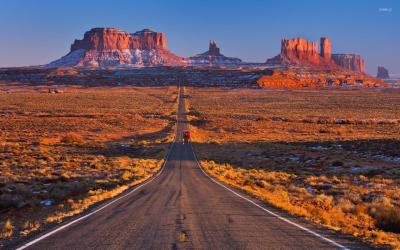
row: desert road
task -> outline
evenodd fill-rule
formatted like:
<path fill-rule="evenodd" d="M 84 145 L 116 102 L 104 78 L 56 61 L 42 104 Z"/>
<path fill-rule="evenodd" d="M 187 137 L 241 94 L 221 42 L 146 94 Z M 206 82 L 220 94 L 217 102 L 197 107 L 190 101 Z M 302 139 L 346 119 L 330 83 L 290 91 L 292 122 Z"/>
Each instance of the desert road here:
<path fill-rule="evenodd" d="M 145 184 L 122 196 L 89 214 L 85 217 L 78 217 L 20 245 L 18 249 L 181 249 L 364 249 L 368 247 L 348 238 L 310 224 L 253 200 L 247 196 L 237 191 L 231 190 L 213 180 L 204 173 L 199 166 L 192 148 L 191 144 L 181 144 L 181 133 L 187 128 L 185 108 L 184 88 L 180 88 L 177 131 L 176 137 L 163 168 L 159 174 Z"/>

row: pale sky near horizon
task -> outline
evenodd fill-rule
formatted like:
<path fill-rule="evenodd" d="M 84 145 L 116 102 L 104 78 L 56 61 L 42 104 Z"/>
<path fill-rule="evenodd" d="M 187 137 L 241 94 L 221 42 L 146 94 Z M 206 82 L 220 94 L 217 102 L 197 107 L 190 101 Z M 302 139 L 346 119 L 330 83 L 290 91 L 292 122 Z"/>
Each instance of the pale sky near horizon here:
<path fill-rule="evenodd" d="M 238 57 L 247 62 L 265 62 L 265 60 L 278 54 L 280 50 L 280 40 L 284 37 L 288 38 L 300 36 L 317 42 L 321 36 L 327 36 L 331 38 L 333 53 L 352 53 L 361 54 L 365 59 L 368 73 L 375 75 L 378 64 L 387 67 L 391 74 L 400 74 L 400 1 L 396 0 L 282 0 L 278 1 L 248 0 L 244 1 L 234 0 L 194 0 L 190 1 L 178 0 L 116 0 L 112 1 L 44 0 L 39 1 L 31 0 L 0 0 L 0 67 L 36 65 L 44 64 L 61 57 L 69 52 L 70 45 L 74 39 L 81 39 L 85 31 L 95 27 L 115 27 L 131 33 L 146 28 L 166 33 L 169 50 L 180 56 L 189 56 L 207 51 L 209 39 L 216 40 L 221 52 L 227 56 Z"/>

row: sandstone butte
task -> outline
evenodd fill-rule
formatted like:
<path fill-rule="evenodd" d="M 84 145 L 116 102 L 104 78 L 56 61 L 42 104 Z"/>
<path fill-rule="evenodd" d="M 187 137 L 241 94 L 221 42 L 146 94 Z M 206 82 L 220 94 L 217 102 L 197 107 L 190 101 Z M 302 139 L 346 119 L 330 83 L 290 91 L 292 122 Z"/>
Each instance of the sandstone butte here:
<path fill-rule="evenodd" d="M 74 41 L 68 54 L 62 58 L 49 64 L 52 67 L 71 67 L 82 66 L 89 67 L 130 65 L 137 66 L 157 66 L 162 65 L 173 66 L 196 65 L 240 65 L 241 60 L 237 58 L 226 57 L 222 54 L 214 41 L 210 42 L 208 51 L 186 59 L 175 55 L 169 51 L 167 47 L 165 34 L 147 29 L 133 33 L 129 33 L 113 28 L 94 28 L 84 34 L 83 39 Z M 257 82 L 260 87 L 277 88 L 325 87 L 338 86 L 384 86 L 384 82 L 362 73 L 364 69 L 364 62 L 361 56 L 352 54 L 332 54 L 330 38 L 322 37 L 320 41 L 320 52 L 318 48 L 318 43 L 301 38 L 285 39 L 281 40 L 281 51 L 279 55 L 267 61 L 267 64 L 273 64 L 284 65 L 286 69 L 265 70 L 265 73 Z"/>
<path fill-rule="evenodd" d="M 81 40 L 75 40 L 71 47 L 71 52 L 78 49 L 93 50 L 103 51 L 104 50 L 121 50 L 128 49 L 151 50 L 153 49 L 158 50 L 167 50 L 166 39 L 165 34 L 163 33 L 151 31 L 150 29 L 145 29 L 141 31 L 131 34 L 114 28 L 94 28 L 84 34 L 84 38 Z"/>
<path fill-rule="evenodd" d="M 84 36 L 82 40 L 75 40 L 71 46 L 70 52 L 65 56 L 46 65 L 50 67 L 88 67 L 111 66 L 158 66 L 162 65 L 173 66 L 181 66 L 186 64 L 185 59 L 170 52 L 167 47 L 165 34 L 147 29 L 133 33 L 133 34 L 113 28 L 94 28 L 89 31 L 85 32 Z"/>
<path fill-rule="evenodd" d="M 321 69 L 328 69 L 332 70 L 343 69 L 360 72 L 364 72 L 365 68 L 363 59 L 359 55 L 351 54 L 332 54 L 330 38 L 326 37 L 322 37 L 320 40 L 320 44 L 321 48 L 319 53 L 318 50 L 318 44 L 299 37 L 298 38 L 286 39 L 282 39 L 281 44 L 281 51 L 279 55 L 267 60 L 267 64 L 277 65 L 298 66 L 303 66 Z"/>

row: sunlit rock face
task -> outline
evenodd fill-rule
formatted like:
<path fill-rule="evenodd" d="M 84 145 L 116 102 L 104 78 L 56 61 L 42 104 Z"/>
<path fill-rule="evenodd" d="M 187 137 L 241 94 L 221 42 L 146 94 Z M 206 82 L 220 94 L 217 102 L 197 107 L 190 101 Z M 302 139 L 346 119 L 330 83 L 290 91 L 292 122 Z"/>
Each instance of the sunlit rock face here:
<path fill-rule="evenodd" d="M 196 55 L 188 58 L 187 61 L 189 65 L 198 66 L 231 66 L 238 65 L 242 63 L 242 60 L 238 58 L 231 57 L 227 57 L 220 53 L 220 49 L 217 47 L 216 42 L 212 40 L 209 45 L 209 50 L 201 54 Z"/>
<path fill-rule="evenodd" d="M 149 29 L 145 29 L 132 34 L 113 28 L 95 28 L 85 32 L 83 40 L 75 40 L 71 46 L 70 52 L 65 56 L 47 65 L 50 67 L 92 67 L 117 66 L 156 66 L 165 65 L 170 66 L 185 65 L 185 60 L 173 54 L 167 48 L 165 33 L 156 32 Z"/>
<path fill-rule="evenodd" d="M 332 55 L 331 44 L 330 39 L 327 37 L 322 37 L 320 40 L 321 51 L 320 52 L 320 56 L 324 58 L 324 59 L 331 60 L 331 53 Z"/>
<path fill-rule="evenodd" d="M 324 37 L 320 38 L 320 51 L 318 51 L 318 43 L 306 40 L 307 39 L 299 38 L 286 39 L 282 39 L 281 44 L 281 50 L 280 54 L 267 60 L 265 64 L 272 65 L 282 65 L 305 66 L 321 69 L 338 69 L 342 68 L 353 71 L 362 72 L 365 70 L 364 61 L 360 55 L 350 54 L 332 54 L 330 38 Z"/>
<path fill-rule="evenodd" d="M 323 45 L 323 49 L 321 49 L 321 53 L 318 52 L 318 44 L 314 42 L 298 37 L 299 38 L 287 39 L 282 39 L 281 44 L 281 53 L 277 56 L 273 58 L 267 60 L 267 64 L 287 65 L 302 66 L 309 66 L 321 68 L 338 68 L 336 64 L 331 60 L 330 55 L 331 53 L 330 42 L 328 38 L 321 38 L 321 45 Z"/>

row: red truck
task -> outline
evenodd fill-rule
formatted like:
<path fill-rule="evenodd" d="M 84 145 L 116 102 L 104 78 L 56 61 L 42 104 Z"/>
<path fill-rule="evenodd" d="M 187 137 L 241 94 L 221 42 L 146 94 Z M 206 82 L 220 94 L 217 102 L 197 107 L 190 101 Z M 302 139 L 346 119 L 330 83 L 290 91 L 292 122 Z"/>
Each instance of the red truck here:
<path fill-rule="evenodd" d="M 184 131 L 183 132 L 183 143 L 188 143 L 188 142 L 190 138 L 190 131 L 186 130 Z"/>

